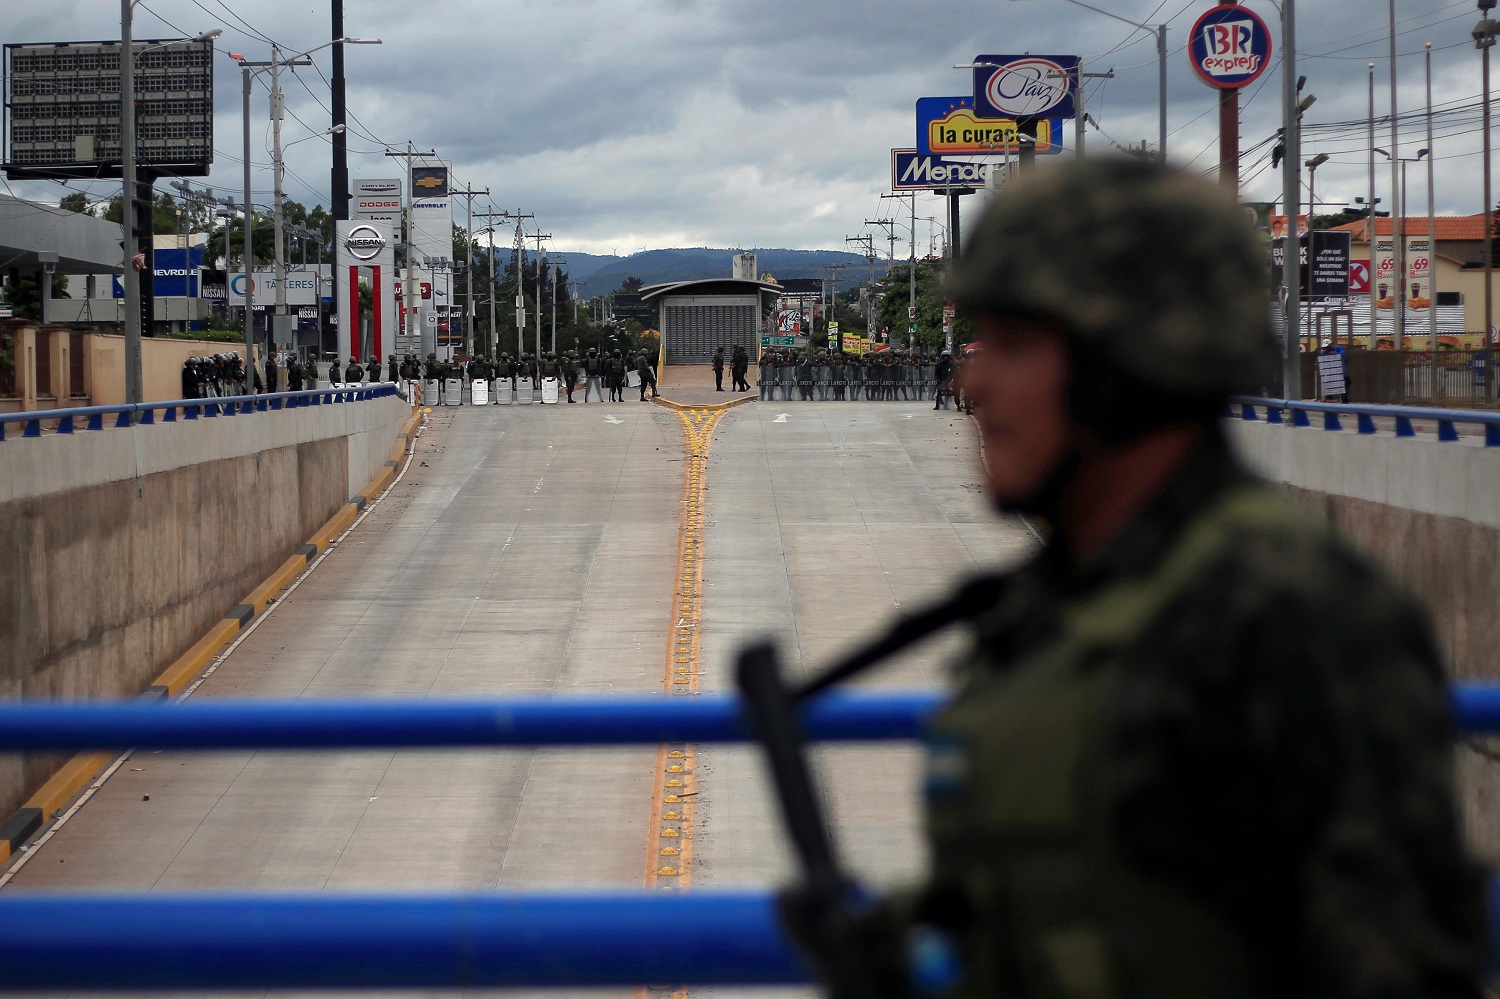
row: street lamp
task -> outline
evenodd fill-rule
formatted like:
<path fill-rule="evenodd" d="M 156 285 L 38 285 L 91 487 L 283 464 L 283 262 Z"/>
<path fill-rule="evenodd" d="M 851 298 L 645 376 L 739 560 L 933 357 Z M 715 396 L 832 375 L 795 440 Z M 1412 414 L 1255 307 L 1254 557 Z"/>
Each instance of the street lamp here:
<path fill-rule="evenodd" d="M 1482 52 L 1482 81 L 1483 97 L 1482 104 L 1483 170 L 1482 191 L 1485 225 L 1485 241 L 1483 258 L 1485 342 L 1487 347 L 1491 345 L 1494 335 L 1492 276 L 1493 263 L 1492 244 L 1492 220 L 1490 108 L 1490 52 L 1500 31 L 1500 23 L 1488 17 L 1488 12 L 1495 8 L 1497 0 L 1478 0 L 1477 6 L 1483 17 L 1472 33 L 1476 47 Z M 1493 389 L 1494 379 L 1490 377 L 1491 393 Z"/>
<path fill-rule="evenodd" d="M 139 283 L 135 273 L 136 239 L 133 214 L 138 195 L 136 172 L 134 67 L 136 54 L 133 44 L 133 7 L 142 0 L 121 0 L 121 47 L 120 70 L 121 100 L 121 141 L 123 268 L 121 277 L 125 301 L 123 332 L 125 343 L 125 390 L 127 403 L 143 402 L 141 350 L 142 320 Z M 222 34 L 222 29 L 214 28 L 193 38 L 192 42 L 211 42 Z M 142 53 L 175 43 L 170 42 L 146 47 Z"/>
<path fill-rule="evenodd" d="M 1159 71 L 1159 158 L 1161 163 L 1165 164 L 1167 155 L 1167 58 L 1166 35 L 1167 25 L 1163 23 L 1153 26 L 1137 22 L 1079 0 L 1064 0 L 1074 5 L 1111 18 L 1141 30 L 1154 31 L 1156 37 Z"/>
<path fill-rule="evenodd" d="M 1316 210 L 1315 183 L 1315 177 L 1317 168 L 1326 163 L 1330 157 L 1325 153 L 1320 153 L 1305 161 L 1304 165 L 1309 169 L 1310 176 L 1309 185 L 1309 212 L 1310 218 Z"/>

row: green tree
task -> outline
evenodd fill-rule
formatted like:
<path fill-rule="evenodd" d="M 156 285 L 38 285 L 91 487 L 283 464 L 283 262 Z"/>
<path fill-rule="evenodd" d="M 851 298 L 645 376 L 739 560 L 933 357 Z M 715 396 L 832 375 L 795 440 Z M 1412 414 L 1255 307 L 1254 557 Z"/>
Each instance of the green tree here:
<path fill-rule="evenodd" d="M 5 283 L 5 297 L 12 307 L 15 318 L 41 322 L 41 285 L 36 278 L 29 276 L 22 276 Z M 52 278 L 52 298 L 69 298 L 68 289 L 68 279 L 66 275 L 54 274 Z"/>
<path fill-rule="evenodd" d="M 74 192 L 64 196 L 58 204 L 61 209 L 81 214 L 93 214 L 89 207 L 87 196 L 81 192 Z"/>

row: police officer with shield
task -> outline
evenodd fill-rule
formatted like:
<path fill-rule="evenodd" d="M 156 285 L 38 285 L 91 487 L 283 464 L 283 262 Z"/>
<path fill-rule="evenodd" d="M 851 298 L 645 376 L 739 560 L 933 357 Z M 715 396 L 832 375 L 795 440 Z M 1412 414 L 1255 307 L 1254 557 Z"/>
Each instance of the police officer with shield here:
<path fill-rule="evenodd" d="M 839 994 L 1078 999 L 1479 997 L 1489 942 L 1485 880 L 1463 845 L 1452 775 L 1453 722 L 1437 645 L 1423 611 L 1340 541 L 1239 465 L 1220 417 L 1231 394 L 1259 391 L 1278 361 L 1267 328 L 1266 255 L 1232 199 L 1190 174 L 1127 158 L 1098 158 L 1039 169 L 990 204 L 953 271 L 948 294 L 973 318 L 980 346 L 960 375 L 985 443 L 984 483 L 996 508 L 1046 524 L 1046 546 L 1028 563 L 950 601 L 974 637 L 954 676 L 954 698 L 927 723 L 924 794 L 931 872 L 923 883 L 872 902 L 803 885 L 782 896 L 787 926 L 820 976 Z"/>

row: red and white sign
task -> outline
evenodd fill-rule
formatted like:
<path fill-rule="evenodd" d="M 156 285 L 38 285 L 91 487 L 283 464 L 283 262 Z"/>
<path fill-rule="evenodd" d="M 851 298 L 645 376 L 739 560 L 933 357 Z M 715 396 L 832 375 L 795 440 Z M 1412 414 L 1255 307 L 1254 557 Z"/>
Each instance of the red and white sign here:
<path fill-rule="evenodd" d="M 1364 294 L 1369 293 L 1371 286 L 1371 268 L 1369 259 L 1350 260 L 1349 271 L 1350 294 Z"/>

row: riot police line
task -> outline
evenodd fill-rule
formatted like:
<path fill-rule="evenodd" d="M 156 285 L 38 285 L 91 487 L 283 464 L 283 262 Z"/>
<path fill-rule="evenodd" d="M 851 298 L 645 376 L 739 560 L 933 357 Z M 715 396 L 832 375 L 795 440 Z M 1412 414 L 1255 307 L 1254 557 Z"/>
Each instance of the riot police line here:
<path fill-rule="evenodd" d="M 860 355 L 822 350 L 812 354 L 782 350 L 763 353 L 758 366 L 758 398 L 762 401 L 932 401 L 935 408 L 947 408 L 950 401 L 964 407 L 956 380 L 963 360 L 955 360 L 948 350 L 936 355 L 907 351 L 889 350 Z"/>
<path fill-rule="evenodd" d="M 445 361 L 430 352 L 423 362 L 409 353 L 394 371 L 409 398 L 420 384 L 421 397 L 426 405 L 514 405 L 604 402 L 623 402 L 626 389 L 639 389 L 641 401 L 657 396 L 655 362 L 650 352 L 627 357 L 621 350 L 601 352 L 596 347 L 585 351 L 503 354 L 494 360 L 482 355 L 466 361 Z"/>

